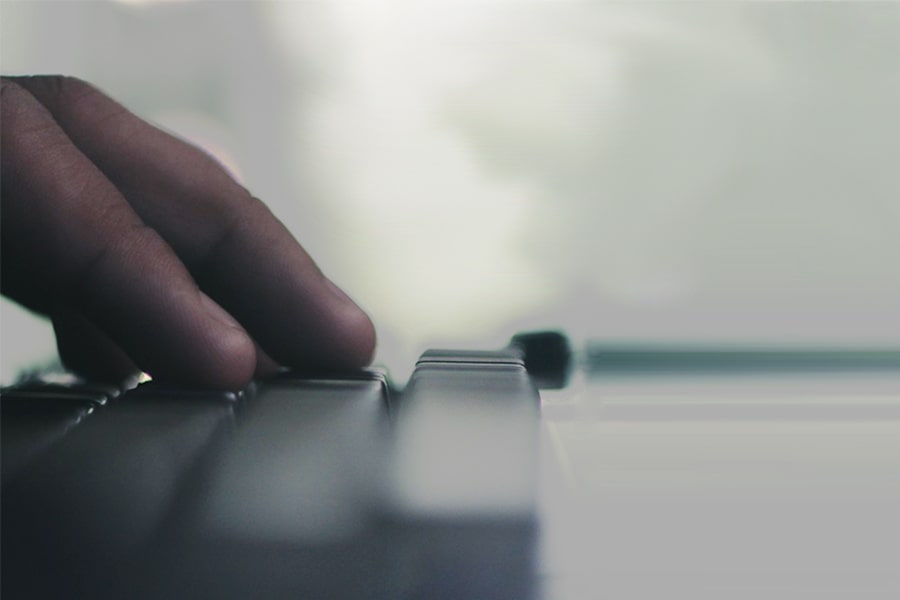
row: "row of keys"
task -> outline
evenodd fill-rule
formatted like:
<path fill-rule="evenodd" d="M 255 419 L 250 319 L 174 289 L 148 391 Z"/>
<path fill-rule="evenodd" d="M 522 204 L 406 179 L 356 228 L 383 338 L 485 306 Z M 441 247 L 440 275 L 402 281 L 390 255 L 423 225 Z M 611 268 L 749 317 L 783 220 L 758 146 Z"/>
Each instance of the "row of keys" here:
<path fill-rule="evenodd" d="M 528 598 L 533 574 L 534 489 L 537 395 L 521 364 L 484 356 L 454 362 L 453 357 L 424 356 L 402 397 L 390 397 L 383 377 L 374 371 L 340 376 L 287 374 L 253 386 L 241 394 L 218 394 L 145 384 L 116 398 L 93 402 L 72 388 L 38 396 L 50 390 L 21 389 L 4 392 L 4 461 L 8 436 L 22 421 L 6 420 L 7 404 L 29 406 L 36 416 L 52 412 L 55 404 L 84 402 L 79 419 L 18 467 L 3 484 L 3 591 L 5 597 L 237 597 L 259 596 L 425 598 Z"/>

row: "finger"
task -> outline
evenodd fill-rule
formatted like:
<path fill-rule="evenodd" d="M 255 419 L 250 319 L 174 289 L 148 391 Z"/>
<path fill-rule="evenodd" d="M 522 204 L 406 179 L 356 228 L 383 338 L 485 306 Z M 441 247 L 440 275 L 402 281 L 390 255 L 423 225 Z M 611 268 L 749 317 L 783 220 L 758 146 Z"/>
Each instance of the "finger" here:
<path fill-rule="evenodd" d="M 68 309 L 58 308 L 51 317 L 57 342 L 58 351 L 63 364 L 68 370 L 94 381 L 122 382 L 139 374 L 140 370 L 122 349 L 111 339 L 92 323 L 79 314 Z M 257 346 L 256 351 L 257 363 L 253 377 L 267 377 L 279 372 L 280 366 Z"/>
<path fill-rule="evenodd" d="M 296 366 L 356 367 L 369 363 L 376 338 L 371 321 L 349 298 L 324 277 L 310 257 L 263 203 L 253 198 L 205 153 L 147 124 L 92 87 L 76 80 L 56 78 L 30 78 L 21 81 L 50 111 L 76 145 L 115 183 L 145 222 L 158 231 L 184 261 L 203 288 L 233 314 L 278 363 Z"/>
<path fill-rule="evenodd" d="M 2 252 L 34 273 L 31 286 L 49 302 L 70 305 L 110 336 L 142 369 L 157 377 L 216 387 L 240 387 L 250 379 L 256 362 L 252 339 L 221 307 L 204 295 L 168 245 L 138 217 L 118 191 L 70 141 L 45 108 L 24 89 L 4 79 L 2 90 Z"/>
<path fill-rule="evenodd" d="M 79 314 L 67 309 L 60 309 L 53 314 L 52 320 L 60 358 L 66 368 L 91 380 L 100 381 L 121 382 L 139 373 L 139 369 L 123 350 L 104 333 L 92 323 Z"/>

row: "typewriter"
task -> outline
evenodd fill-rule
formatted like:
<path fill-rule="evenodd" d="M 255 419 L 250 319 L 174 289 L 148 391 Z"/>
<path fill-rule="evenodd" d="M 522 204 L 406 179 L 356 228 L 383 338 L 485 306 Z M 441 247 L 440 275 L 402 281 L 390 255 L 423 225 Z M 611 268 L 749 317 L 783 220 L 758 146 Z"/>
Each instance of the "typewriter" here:
<path fill-rule="evenodd" d="M 592 343 L 573 352 L 564 335 L 545 332 L 517 335 L 508 347 L 497 351 L 425 351 L 402 390 L 380 369 L 341 373 L 287 371 L 235 393 L 185 389 L 158 384 L 104 385 L 63 376 L 35 378 L 2 390 L 2 589 L 4 598 L 262 598 L 487 599 L 848 597 L 897 598 L 900 527 L 900 352 L 878 349 L 872 351 L 669 347 Z"/>

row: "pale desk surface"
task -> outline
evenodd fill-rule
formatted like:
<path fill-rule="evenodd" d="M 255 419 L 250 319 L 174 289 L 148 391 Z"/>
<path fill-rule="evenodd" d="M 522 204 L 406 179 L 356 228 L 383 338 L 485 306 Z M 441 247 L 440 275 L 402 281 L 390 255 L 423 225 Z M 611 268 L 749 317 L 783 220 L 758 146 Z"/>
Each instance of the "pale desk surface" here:
<path fill-rule="evenodd" d="M 900 598 L 900 373 L 855 374 L 609 377 L 577 380 L 566 390 L 543 393 L 540 580 L 546 600 L 592 598 L 756 598 Z"/>

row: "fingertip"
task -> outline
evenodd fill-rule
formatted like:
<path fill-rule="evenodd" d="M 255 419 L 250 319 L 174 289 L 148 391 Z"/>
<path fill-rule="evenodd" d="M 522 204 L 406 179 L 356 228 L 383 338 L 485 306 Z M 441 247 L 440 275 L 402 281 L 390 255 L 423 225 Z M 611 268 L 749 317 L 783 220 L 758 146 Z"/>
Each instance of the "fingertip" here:
<path fill-rule="evenodd" d="M 324 284 L 338 302 L 332 306 L 336 311 L 335 336 L 339 341 L 336 345 L 340 350 L 340 354 L 336 358 L 339 366 L 347 368 L 358 368 L 368 366 L 372 361 L 376 345 L 376 333 L 374 325 L 370 318 L 346 293 L 329 279 L 324 277 Z"/>
<path fill-rule="evenodd" d="M 174 316 L 177 321 L 173 336 L 162 336 L 158 339 L 147 338 L 148 345 L 155 349 L 143 369 L 155 379 L 197 388 L 232 390 L 240 390 L 247 386 L 253 377 L 257 361 L 255 345 L 248 333 L 220 306 L 201 292 L 199 306 L 192 302 L 186 303 L 180 313 Z"/>
<path fill-rule="evenodd" d="M 338 312 L 334 329 L 336 353 L 332 360 L 337 367 L 352 369 L 368 366 L 372 361 L 375 352 L 377 336 L 373 322 L 366 313 L 353 303 L 343 304 Z"/>
<path fill-rule="evenodd" d="M 56 337 L 59 356 L 64 366 L 73 372 L 90 380 L 117 383 L 121 382 L 140 373 L 139 369 L 123 350 L 105 334 L 81 315 L 69 310 L 59 308 L 52 314 L 52 321 Z"/>
<path fill-rule="evenodd" d="M 211 387 L 233 390 L 241 389 L 247 386 L 252 379 L 256 370 L 257 360 L 254 342 L 243 329 L 224 326 L 218 334 L 218 346 L 214 349 L 215 359 L 204 383 Z"/>
<path fill-rule="evenodd" d="M 201 302 L 207 314 L 208 322 L 205 327 L 208 346 L 207 358 L 196 374 L 197 383 L 205 386 L 229 389 L 241 389 L 251 381 L 257 366 L 257 356 L 255 343 L 250 336 L 232 316 L 213 300 L 201 292 Z"/>

